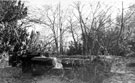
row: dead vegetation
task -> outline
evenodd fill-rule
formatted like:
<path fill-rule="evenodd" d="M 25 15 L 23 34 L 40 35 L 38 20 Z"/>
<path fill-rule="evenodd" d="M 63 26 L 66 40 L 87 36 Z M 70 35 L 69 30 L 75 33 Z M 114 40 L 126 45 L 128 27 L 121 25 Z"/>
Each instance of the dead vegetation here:
<path fill-rule="evenodd" d="M 111 72 L 110 74 L 109 70 L 111 68 L 107 68 L 112 66 L 106 66 L 107 62 L 101 63 L 101 61 L 94 61 L 93 63 L 89 62 L 86 63 L 88 64 L 83 64 L 83 66 L 73 66 L 68 69 L 58 70 L 51 69 L 51 70 L 43 72 L 39 70 L 39 71 L 36 72 L 38 73 L 42 72 L 43 73 L 42 75 L 33 76 L 32 73 L 24 73 L 26 74 L 22 73 L 22 72 L 20 68 L 14 68 L 10 67 L 8 68 L 0 69 L 0 75 L 1 75 L 0 77 L 1 83 L 35 83 L 33 82 L 38 83 L 58 83 L 56 82 L 61 83 L 102 83 L 104 79 L 105 79 L 111 76 Z"/>

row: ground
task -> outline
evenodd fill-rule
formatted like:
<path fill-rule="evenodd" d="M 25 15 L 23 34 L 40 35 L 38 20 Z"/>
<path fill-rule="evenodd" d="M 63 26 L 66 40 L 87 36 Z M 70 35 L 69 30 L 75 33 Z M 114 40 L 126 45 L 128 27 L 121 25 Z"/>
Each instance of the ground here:
<path fill-rule="evenodd" d="M 1 68 L 0 71 L 0 83 L 90 83 L 89 79 L 93 77 L 93 73 L 92 75 L 87 72 L 83 71 L 85 70 L 83 67 L 83 69 L 81 68 L 77 70 L 74 71 L 79 71 L 79 73 L 77 72 L 72 72 L 75 70 L 66 70 L 65 75 L 61 74 L 58 74 L 58 72 L 62 72 L 63 73 L 62 71 L 56 70 L 52 70 L 40 76 L 33 76 L 29 73 L 25 73 L 25 74 L 21 72 L 21 69 L 19 68 L 7 67 L 9 68 L 3 68 L 5 69 Z M 125 66 L 130 63 L 135 63 L 135 58 L 131 58 L 125 59 L 125 58 L 114 62 L 113 66 L 112 64 L 111 72 L 112 72 L 109 77 L 109 78 L 104 79 L 103 83 L 135 83 L 135 68 L 134 66 L 130 67 Z M 91 83 L 99 83 L 100 79 L 99 81 L 91 81 Z M 73 78 L 76 76 L 77 78 Z M 78 77 L 80 79 L 77 79 Z M 86 71 L 87 70 L 88 70 L 87 68 Z M 96 78 L 95 80 L 97 80 Z M 80 72 L 81 71 L 83 72 Z M 89 78 L 86 78 L 87 77 Z"/>
<path fill-rule="evenodd" d="M 135 83 L 135 58 L 131 57 L 132 58 L 125 59 L 118 63 L 113 64 L 112 69 L 113 74 L 112 77 L 108 78 L 109 79 L 104 80 L 104 83 Z M 129 66 L 126 65 L 131 64 L 132 63 L 133 65 L 129 67 Z"/>

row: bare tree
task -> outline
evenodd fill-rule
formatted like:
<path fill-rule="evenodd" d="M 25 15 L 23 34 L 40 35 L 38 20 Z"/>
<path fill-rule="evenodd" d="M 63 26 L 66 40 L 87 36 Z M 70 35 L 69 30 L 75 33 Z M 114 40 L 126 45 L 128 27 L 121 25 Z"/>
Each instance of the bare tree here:
<path fill-rule="evenodd" d="M 87 47 L 88 49 L 87 44 L 87 37 L 86 39 L 87 33 L 86 26 L 84 22 L 84 20 L 82 16 L 82 12 L 81 9 L 82 11 L 81 4 L 82 3 L 78 2 L 74 4 L 74 8 L 76 9 L 78 13 L 78 17 L 75 15 L 77 19 L 79 22 L 80 27 L 82 32 L 83 40 L 84 47 L 83 52 L 83 53 L 87 55 L 88 54 L 88 50 Z"/>
<path fill-rule="evenodd" d="M 54 39 L 55 43 L 55 48 L 56 46 L 55 50 L 56 49 L 58 55 L 60 53 L 61 54 L 63 50 L 63 38 L 64 32 L 68 29 L 64 28 L 65 24 L 64 25 L 65 19 L 66 12 L 65 14 L 61 8 L 60 4 L 59 4 L 55 7 L 57 8 L 54 8 L 50 6 L 43 8 L 45 9 L 40 11 L 42 11 L 41 15 L 42 13 L 42 16 L 37 18 L 30 18 L 30 21 L 33 22 L 41 24 L 46 28 L 49 27 L 49 28 L 52 32 L 53 35 L 52 35 Z"/>
<path fill-rule="evenodd" d="M 101 4 L 98 2 L 94 11 L 92 8 L 92 6 L 90 3 L 90 7 L 91 11 L 89 13 L 88 11 L 84 13 L 89 16 L 83 16 L 83 11 L 82 11 L 84 6 L 83 5 L 82 7 L 80 2 L 77 3 L 75 3 L 73 7 L 77 10 L 77 14 L 79 15 L 74 14 L 74 15 L 78 21 L 78 22 L 80 26 L 80 28 L 82 32 L 83 41 L 84 49 L 83 48 L 84 54 L 88 55 L 86 54 L 91 54 L 92 50 L 93 52 L 95 48 L 95 45 L 99 45 L 99 48 L 97 48 L 97 50 L 101 50 L 99 49 L 101 47 L 106 49 L 107 48 L 103 45 L 103 41 L 101 37 L 101 33 L 103 30 L 104 32 L 106 28 L 110 27 L 110 26 L 109 22 L 108 22 L 111 16 L 112 15 L 108 13 L 111 7 L 109 7 L 105 9 L 99 9 L 101 8 Z"/>
<path fill-rule="evenodd" d="M 68 19 L 69 25 L 69 30 L 72 35 L 72 36 L 76 50 L 78 48 L 77 43 L 77 39 L 75 38 L 75 34 L 74 25 L 75 27 L 73 20 L 71 16 L 69 16 L 69 21 Z"/>

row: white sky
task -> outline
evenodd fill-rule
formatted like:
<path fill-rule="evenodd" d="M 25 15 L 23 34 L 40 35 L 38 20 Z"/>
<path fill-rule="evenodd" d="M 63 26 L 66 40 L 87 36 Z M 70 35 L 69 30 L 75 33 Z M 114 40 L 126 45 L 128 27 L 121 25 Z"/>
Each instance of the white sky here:
<path fill-rule="evenodd" d="M 31 9 L 41 8 L 45 5 L 52 5 L 52 6 L 56 5 L 60 2 L 61 3 L 61 7 L 63 8 L 67 8 L 68 6 L 74 2 L 79 1 L 83 4 L 87 4 L 90 3 L 95 4 L 99 1 L 102 3 L 107 4 L 111 6 L 113 6 L 114 12 L 112 13 L 116 13 L 116 10 L 119 8 L 121 8 L 121 5 L 122 1 L 123 1 L 123 5 L 125 9 L 126 8 L 130 5 L 135 3 L 135 0 L 133 0 L 22 0 L 26 2 L 26 7 L 27 5 L 30 10 L 28 11 L 31 11 Z M 41 34 L 44 33 L 44 29 L 43 28 L 39 28 L 36 30 L 41 31 Z M 39 25 L 38 27 L 40 27 Z"/>
<path fill-rule="evenodd" d="M 96 2 L 98 1 L 103 2 L 107 4 L 109 4 L 119 8 L 121 5 L 120 5 L 122 1 L 123 1 L 125 7 L 126 5 L 126 7 L 130 4 L 131 4 L 135 3 L 135 1 L 134 0 L 24 0 L 29 3 L 29 5 L 33 6 L 40 7 L 47 4 L 49 5 L 53 5 L 59 3 L 60 1 L 62 5 L 63 3 L 63 6 L 66 6 L 72 3 L 72 2 L 79 1 L 83 3 Z"/>

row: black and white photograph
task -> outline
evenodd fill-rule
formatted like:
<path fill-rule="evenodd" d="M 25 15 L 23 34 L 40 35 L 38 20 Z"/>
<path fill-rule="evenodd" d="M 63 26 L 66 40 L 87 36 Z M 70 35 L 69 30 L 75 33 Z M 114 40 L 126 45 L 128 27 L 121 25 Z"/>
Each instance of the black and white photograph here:
<path fill-rule="evenodd" d="M 0 0 L 0 83 L 135 83 L 135 0 Z"/>

